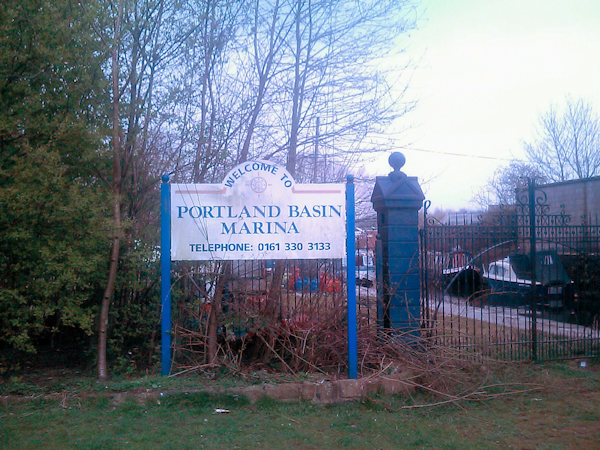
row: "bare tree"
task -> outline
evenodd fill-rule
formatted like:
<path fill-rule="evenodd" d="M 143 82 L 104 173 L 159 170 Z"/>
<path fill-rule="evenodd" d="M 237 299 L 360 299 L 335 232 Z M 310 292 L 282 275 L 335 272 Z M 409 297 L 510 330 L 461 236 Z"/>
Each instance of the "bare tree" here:
<path fill-rule="evenodd" d="M 180 101 L 189 107 L 189 112 L 199 118 L 199 124 L 192 129 L 196 132 L 186 137 L 192 144 L 193 163 L 192 182 L 206 182 L 210 172 L 222 163 L 222 157 L 226 154 L 228 140 L 235 131 L 231 129 L 231 113 L 226 96 L 227 91 L 222 73 L 233 38 L 240 25 L 240 17 L 247 6 L 247 1 L 232 2 L 228 0 L 207 0 L 200 2 L 190 2 L 193 13 L 188 16 L 195 30 L 181 55 L 181 60 L 185 69 L 182 77 L 188 89 L 181 91 Z M 189 123 L 195 122 L 193 118 Z"/>
<path fill-rule="evenodd" d="M 314 161 L 324 163 L 345 154 L 354 162 L 359 151 L 365 151 L 365 138 L 370 132 L 381 129 L 413 106 L 401 100 L 406 86 L 399 86 L 390 75 L 391 70 L 399 70 L 381 62 L 384 57 L 401 51 L 399 37 L 414 25 L 411 6 L 405 1 L 385 0 L 371 0 L 359 3 L 348 0 L 327 1 L 323 0 L 300 1 L 296 0 L 248 0 L 243 8 L 232 14 L 226 47 L 221 47 L 220 64 L 212 73 L 214 102 L 220 109 L 213 118 L 223 131 L 216 138 L 226 143 L 228 163 L 233 164 L 252 158 L 273 159 L 283 164 L 299 180 L 314 178 Z M 315 156 L 317 118 L 320 120 L 319 155 Z M 199 93 L 203 84 L 196 84 Z"/>
<path fill-rule="evenodd" d="M 133 246 L 140 230 L 140 220 L 146 221 L 149 211 L 146 203 L 153 192 L 151 185 L 152 165 L 156 163 L 153 141 L 156 115 L 154 109 L 158 90 L 161 86 L 161 76 L 169 67 L 169 63 L 189 34 L 180 10 L 180 4 L 169 0 L 149 1 L 119 0 L 98 1 L 94 30 L 107 55 L 106 77 L 109 81 L 108 92 L 108 126 L 110 130 L 110 141 L 109 146 L 112 163 L 111 167 L 99 171 L 111 193 L 112 220 L 110 234 L 110 249 L 107 280 L 101 302 L 98 344 L 98 376 L 102 379 L 108 378 L 107 347 L 109 309 L 112 302 L 124 245 Z"/>
<path fill-rule="evenodd" d="M 366 141 L 370 133 L 377 132 L 414 106 L 402 100 L 406 87 L 398 82 L 397 73 L 403 69 L 384 59 L 403 50 L 399 39 L 415 24 L 414 10 L 408 0 L 368 0 L 361 2 L 350 0 L 245 0 L 238 2 L 223 0 L 191 2 L 197 12 L 189 18 L 196 23 L 194 37 L 190 39 L 172 76 L 171 100 L 177 99 L 177 103 L 166 107 L 170 128 L 165 129 L 176 163 L 176 177 L 181 180 L 216 181 L 233 165 L 254 158 L 274 160 L 285 165 L 298 181 L 308 181 L 334 167 L 350 167 L 358 161 L 362 152 L 379 150 L 378 146 Z M 320 124 L 317 138 L 317 120 Z"/>
<path fill-rule="evenodd" d="M 581 99 L 573 100 L 569 98 L 562 113 L 554 105 L 546 112 L 540 115 L 536 139 L 532 142 L 524 142 L 525 151 L 529 160 L 548 181 L 555 182 L 584 178 L 600 175 L 600 119 L 589 103 Z"/>
<path fill-rule="evenodd" d="M 535 179 L 539 183 L 543 183 L 547 181 L 546 177 L 542 171 L 535 165 L 519 162 L 513 162 L 506 166 L 502 166 L 497 169 L 484 187 L 474 196 L 473 201 L 486 210 L 489 206 L 496 205 L 506 206 L 515 204 L 517 190 L 527 185 L 527 178 Z"/>
<path fill-rule="evenodd" d="M 285 161 L 287 169 L 299 180 L 313 179 L 315 161 L 322 161 L 322 171 L 326 170 L 326 163 L 349 167 L 357 162 L 359 153 L 375 149 L 364 144 L 369 133 L 380 130 L 413 106 L 402 101 L 403 88 L 393 84 L 389 72 L 381 62 L 383 58 L 400 50 L 399 36 L 415 24 L 410 18 L 412 10 L 407 2 L 372 0 L 359 3 L 345 0 L 330 1 L 316 0 L 305 2 L 295 0 L 287 4 L 293 14 L 293 31 L 287 34 L 287 41 L 278 69 L 278 76 L 272 81 L 272 101 L 267 104 L 263 116 L 263 129 L 257 131 L 256 149 L 267 156 Z M 325 159 L 314 154 L 317 136 L 316 126 L 318 120 L 320 124 L 318 147 Z"/>
<path fill-rule="evenodd" d="M 375 183 L 375 181 L 372 176 L 367 176 L 359 170 L 359 174 L 354 178 L 355 188 L 355 221 L 357 226 L 366 229 L 375 228 L 377 224 L 377 214 L 373 207 L 371 199 Z"/>

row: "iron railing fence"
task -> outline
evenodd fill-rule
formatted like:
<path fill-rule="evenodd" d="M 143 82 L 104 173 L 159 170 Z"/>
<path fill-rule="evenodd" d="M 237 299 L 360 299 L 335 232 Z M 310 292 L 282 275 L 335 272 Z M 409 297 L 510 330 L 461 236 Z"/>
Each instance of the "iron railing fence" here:
<path fill-rule="evenodd" d="M 478 215 L 462 215 L 451 221 L 440 222 L 428 214 L 430 203 L 426 202 L 424 213 L 424 225 L 420 231 L 422 322 L 424 330 L 435 342 L 457 348 L 472 356 L 482 355 L 507 360 L 595 357 L 600 355 L 600 224 L 597 219 L 587 217 L 578 224 L 573 223 L 571 217 L 562 214 L 548 215 L 542 192 L 530 196 L 513 206 Z"/>
<path fill-rule="evenodd" d="M 304 330 L 318 329 L 324 321 L 333 320 L 347 321 L 347 268 L 346 259 L 320 260 L 269 260 L 187 262 L 175 263 L 173 269 L 174 335 L 175 356 L 194 347 L 200 353 L 204 352 L 208 338 L 210 309 L 217 307 L 218 339 L 222 344 L 232 344 L 265 327 L 274 325 Z M 377 316 L 374 251 L 375 234 L 356 230 L 356 286 L 358 330 L 375 329 Z"/>
<path fill-rule="evenodd" d="M 376 258 L 376 232 L 372 230 L 357 230 L 355 243 L 356 249 L 356 259 L 355 263 L 356 271 L 356 289 L 358 329 L 368 328 L 372 331 L 376 330 L 377 324 L 377 297 Z"/>

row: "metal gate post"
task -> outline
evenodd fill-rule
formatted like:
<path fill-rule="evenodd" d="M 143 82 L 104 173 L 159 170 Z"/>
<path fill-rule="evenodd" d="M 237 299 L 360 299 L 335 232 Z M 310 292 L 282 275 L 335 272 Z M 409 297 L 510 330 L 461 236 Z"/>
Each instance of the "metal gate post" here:
<path fill-rule="evenodd" d="M 421 323 L 418 212 L 423 205 L 424 195 L 416 177 L 409 177 L 399 170 L 404 166 L 405 158 L 402 153 L 396 152 L 390 155 L 389 162 L 394 170 L 387 176 L 377 177 L 371 200 L 377 213 L 378 233 L 378 244 L 377 273 L 383 289 L 378 295 L 377 314 L 381 327 L 392 330 L 414 330 L 420 328 Z"/>
<path fill-rule="evenodd" d="M 534 179 L 528 179 L 529 213 L 530 254 L 531 286 L 530 299 L 531 297 L 531 328 L 532 350 L 532 359 L 537 361 L 537 311 L 536 284 L 537 280 L 536 265 L 537 256 L 536 251 L 537 242 L 536 241 L 536 184 Z"/>

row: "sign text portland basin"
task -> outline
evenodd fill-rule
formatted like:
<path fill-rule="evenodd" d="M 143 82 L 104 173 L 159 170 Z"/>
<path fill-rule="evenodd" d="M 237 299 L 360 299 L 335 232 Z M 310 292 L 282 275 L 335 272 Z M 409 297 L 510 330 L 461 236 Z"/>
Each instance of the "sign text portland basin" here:
<path fill-rule="evenodd" d="M 282 167 L 267 161 L 249 161 L 238 166 L 229 172 L 221 184 L 171 184 L 172 260 L 248 259 L 292 259 L 343 258 L 345 254 L 345 184 L 296 184 L 289 172 Z"/>

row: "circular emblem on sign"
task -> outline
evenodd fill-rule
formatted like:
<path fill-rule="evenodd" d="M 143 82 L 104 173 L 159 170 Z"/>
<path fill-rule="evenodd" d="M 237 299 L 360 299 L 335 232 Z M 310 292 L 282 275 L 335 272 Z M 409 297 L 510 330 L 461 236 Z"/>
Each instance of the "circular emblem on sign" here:
<path fill-rule="evenodd" d="M 251 188 L 254 192 L 259 193 L 261 193 L 265 191 L 267 187 L 267 183 L 266 180 L 261 177 L 255 177 L 251 182 Z"/>

